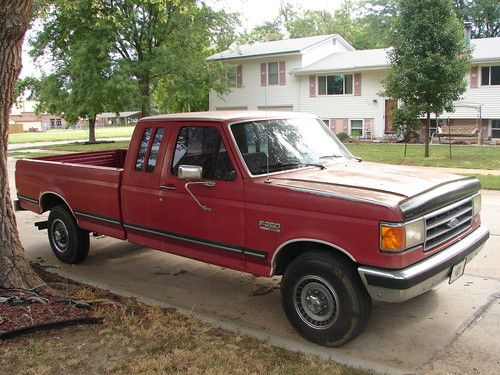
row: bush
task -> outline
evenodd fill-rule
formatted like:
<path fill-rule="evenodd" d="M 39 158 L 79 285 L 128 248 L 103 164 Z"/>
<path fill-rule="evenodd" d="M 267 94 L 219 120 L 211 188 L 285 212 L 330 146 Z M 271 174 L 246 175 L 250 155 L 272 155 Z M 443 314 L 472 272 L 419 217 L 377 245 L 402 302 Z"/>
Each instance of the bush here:
<path fill-rule="evenodd" d="M 342 132 L 337 134 L 338 139 L 343 143 L 348 143 L 351 139 L 351 138 L 348 133 L 344 132 Z"/>

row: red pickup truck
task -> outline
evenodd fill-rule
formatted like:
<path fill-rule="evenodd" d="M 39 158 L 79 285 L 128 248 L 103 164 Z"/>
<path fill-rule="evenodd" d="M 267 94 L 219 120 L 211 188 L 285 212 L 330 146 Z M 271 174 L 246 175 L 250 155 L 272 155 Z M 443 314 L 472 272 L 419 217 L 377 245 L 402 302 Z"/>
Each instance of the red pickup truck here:
<path fill-rule="evenodd" d="M 339 346 L 358 335 L 367 324 L 372 301 L 401 302 L 426 292 L 445 280 L 452 282 L 463 274 L 465 265 L 478 253 L 490 235 L 480 221 L 480 185 L 477 179 L 423 170 L 364 162 L 353 156 L 318 118 L 305 114 L 262 112 L 208 112 L 155 116 L 142 119 L 136 127 L 128 150 L 116 150 L 18 160 L 16 168 L 17 208 L 40 213 L 50 211 L 47 221 L 37 223 L 38 229 L 48 229 L 49 242 L 57 258 L 66 263 L 76 263 L 85 259 L 89 250 L 89 232 L 99 233 L 164 251 L 261 276 L 282 275 L 281 290 L 283 307 L 291 324 L 307 339 L 327 346 Z"/>

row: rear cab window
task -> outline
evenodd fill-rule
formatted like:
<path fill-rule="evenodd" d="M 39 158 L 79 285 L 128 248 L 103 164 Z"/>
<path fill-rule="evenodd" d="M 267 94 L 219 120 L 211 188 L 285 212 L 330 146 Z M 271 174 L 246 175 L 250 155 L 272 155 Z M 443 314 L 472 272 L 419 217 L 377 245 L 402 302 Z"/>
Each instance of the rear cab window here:
<path fill-rule="evenodd" d="M 146 173 L 150 173 L 154 172 L 156 166 L 161 144 L 165 132 L 165 128 L 161 127 L 156 128 L 152 127 L 148 127 L 144 129 L 138 151 L 135 163 L 135 171 L 140 172 L 145 171 Z"/>

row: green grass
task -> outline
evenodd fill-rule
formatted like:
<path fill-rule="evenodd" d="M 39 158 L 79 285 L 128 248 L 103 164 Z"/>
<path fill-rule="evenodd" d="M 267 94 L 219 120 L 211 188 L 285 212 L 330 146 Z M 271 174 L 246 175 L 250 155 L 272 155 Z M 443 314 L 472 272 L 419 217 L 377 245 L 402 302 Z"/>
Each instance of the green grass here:
<path fill-rule="evenodd" d="M 44 150 L 62 151 L 73 152 L 83 152 L 100 151 L 121 148 L 128 148 L 130 141 L 118 141 L 116 142 L 103 143 L 89 144 L 67 144 L 61 145 L 43 146 L 38 149 Z"/>
<path fill-rule="evenodd" d="M 471 176 L 473 176 L 479 179 L 481 183 L 483 189 L 490 190 L 500 190 L 500 176 L 490 175 L 471 174 Z"/>
<path fill-rule="evenodd" d="M 424 157 L 424 145 L 408 145 L 408 150 L 406 158 L 404 155 L 404 144 L 346 144 L 347 148 L 355 155 L 366 161 L 394 164 L 410 165 L 417 166 L 442 167 L 462 168 L 471 169 L 500 169 L 500 147 L 491 147 L 469 146 L 456 145 L 452 146 L 452 159 L 449 158 L 449 147 L 438 145 L 431 145 L 430 154 L 429 158 Z"/>
<path fill-rule="evenodd" d="M 68 130 L 63 129 L 59 130 L 50 130 L 45 132 L 17 133 L 9 135 L 9 144 L 44 142 L 72 140 L 88 140 L 88 130 L 86 129 L 79 130 L 69 129 Z M 134 126 L 125 126 L 121 127 L 104 127 L 96 128 L 96 138 L 103 138 L 130 137 L 134 129 Z"/>

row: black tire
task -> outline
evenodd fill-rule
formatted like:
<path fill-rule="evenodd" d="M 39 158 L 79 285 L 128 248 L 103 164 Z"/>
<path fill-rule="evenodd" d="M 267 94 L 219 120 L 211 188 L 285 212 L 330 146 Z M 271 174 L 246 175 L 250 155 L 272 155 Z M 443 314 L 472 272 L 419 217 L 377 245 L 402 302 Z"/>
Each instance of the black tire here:
<path fill-rule="evenodd" d="M 305 253 L 294 259 L 285 270 L 281 283 L 282 304 L 287 317 L 292 326 L 306 339 L 319 344 L 334 347 L 341 346 L 354 338 L 362 332 L 367 324 L 371 310 L 371 299 L 355 270 L 354 266 L 340 256 L 326 252 L 316 251 Z"/>
<path fill-rule="evenodd" d="M 50 212 L 48 219 L 48 236 L 51 247 L 56 257 L 61 261 L 65 263 L 72 264 L 78 263 L 84 260 L 87 256 L 89 251 L 90 241 L 88 232 L 79 228 L 74 217 L 64 206 L 55 206 Z"/>

